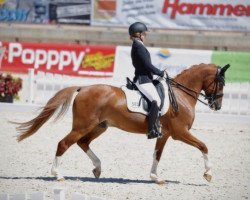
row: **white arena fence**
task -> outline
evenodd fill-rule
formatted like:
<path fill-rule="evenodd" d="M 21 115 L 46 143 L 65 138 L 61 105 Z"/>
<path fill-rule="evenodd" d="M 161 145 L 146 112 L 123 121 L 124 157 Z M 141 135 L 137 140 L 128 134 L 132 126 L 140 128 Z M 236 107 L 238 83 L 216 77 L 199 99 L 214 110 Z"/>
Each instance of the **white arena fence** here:
<path fill-rule="evenodd" d="M 36 75 L 35 74 L 33 69 L 29 69 L 28 82 L 28 88 L 29 86 L 26 102 L 37 104 L 44 104 L 58 91 L 64 88 L 72 86 L 84 86 L 96 84 L 107 84 L 120 87 L 118 86 L 124 85 L 126 84 L 125 79 L 119 78 L 90 78 L 74 77 L 66 75 L 55 74 L 42 72 L 43 71 L 38 71 Z"/>
<path fill-rule="evenodd" d="M 24 193 L 10 194 L 4 193 L 6 194 L 0 194 L 0 200 L 46 200 L 47 198 L 45 197 L 46 193 L 47 192 L 36 192 L 32 193 Z M 89 196 L 85 194 L 75 193 L 74 192 L 71 196 L 70 200 L 105 200 L 105 199 L 100 197 L 94 196 Z M 65 190 L 63 189 L 57 188 L 53 190 L 53 200 L 66 200 Z"/>
<path fill-rule="evenodd" d="M 44 104 L 59 90 L 69 86 L 83 86 L 95 84 L 107 84 L 117 86 L 119 87 L 126 84 L 125 78 L 117 78 L 119 77 L 111 78 L 81 78 L 62 75 L 40 72 L 35 75 L 34 71 L 32 68 L 29 72 L 28 83 L 29 87 L 26 102 L 37 104 Z M 224 95 L 222 109 L 219 111 L 214 112 L 206 106 L 201 103 L 197 102 L 196 108 L 196 112 L 201 113 L 215 113 L 222 114 L 245 115 L 250 116 L 250 82 L 244 83 L 226 83 L 224 90 Z"/>

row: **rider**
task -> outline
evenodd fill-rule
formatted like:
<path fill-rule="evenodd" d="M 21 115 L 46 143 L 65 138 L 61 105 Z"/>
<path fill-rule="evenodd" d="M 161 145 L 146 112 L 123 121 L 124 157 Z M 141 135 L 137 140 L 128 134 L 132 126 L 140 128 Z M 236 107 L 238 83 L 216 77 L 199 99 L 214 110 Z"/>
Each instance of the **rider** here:
<path fill-rule="evenodd" d="M 144 94 L 151 103 L 148 117 L 149 121 L 148 130 L 148 137 L 149 139 L 157 137 L 161 137 L 160 126 L 161 126 L 158 119 L 159 115 L 159 108 L 161 101 L 158 93 L 155 87 L 152 82 L 153 80 L 153 75 L 157 75 L 163 77 L 164 75 L 164 71 L 162 71 L 157 68 L 151 63 L 151 59 L 149 51 L 146 48 L 143 43 L 145 39 L 148 29 L 144 23 L 138 22 L 134 22 L 136 23 L 131 24 L 129 28 L 129 32 L 130 38 L 133 42 L 131 52 L 131 56 L 133 65 L 135 69 L 135 74 L 134 81 L 139 90 Z"/>

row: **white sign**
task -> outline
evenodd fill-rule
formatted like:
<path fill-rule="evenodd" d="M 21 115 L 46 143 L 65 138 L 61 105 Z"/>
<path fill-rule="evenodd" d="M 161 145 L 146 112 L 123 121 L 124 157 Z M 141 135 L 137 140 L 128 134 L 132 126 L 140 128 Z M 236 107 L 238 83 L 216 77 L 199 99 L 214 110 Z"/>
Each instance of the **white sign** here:
<path fill-rule="evenodd" d="M 190 29 L 224 30 L 231 30 L 250 31 L 250 0 L 239 1 L 237 0 L 202 0 L 204 1 L 198 0 L 121 0 L 117 1 L 111 0 L 107 1 L 99 0 L 94 0 L 92 8 L 93 9 L 92 16 L 92 25 L 128 26 L 135 21 L 145 22 L 149 27 L 156 28 Z"/>

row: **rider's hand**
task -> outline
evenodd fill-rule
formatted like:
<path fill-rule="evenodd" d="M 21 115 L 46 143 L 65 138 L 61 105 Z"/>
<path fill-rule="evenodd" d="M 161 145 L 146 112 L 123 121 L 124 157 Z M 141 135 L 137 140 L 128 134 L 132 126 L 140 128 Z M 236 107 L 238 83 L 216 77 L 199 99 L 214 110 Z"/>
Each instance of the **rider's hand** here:
<path fill-rule="evenodd" d="M 159 74 L 160 77 L 164 77 L 164 71 L 161 71 Z"/>

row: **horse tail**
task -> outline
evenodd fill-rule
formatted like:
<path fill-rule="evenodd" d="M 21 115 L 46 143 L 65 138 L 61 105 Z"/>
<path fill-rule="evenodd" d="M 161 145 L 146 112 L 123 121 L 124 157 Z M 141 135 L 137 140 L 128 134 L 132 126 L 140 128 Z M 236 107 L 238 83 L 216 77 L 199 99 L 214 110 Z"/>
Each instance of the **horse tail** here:
<path fill-rule="evenodd" d="M 78 91 L 79 92 L 81 88 L 82 87 L 73 86 L 75 87 L 71 87 L 65 88 L 57 92 L 47 103 L 42 109 L 42 110 L 38 116 L 31 120 L 27 122 L 21 123 L 15 123 L 18 124 L 17 130 L 20 134 L 17 137 L 18 142 L 19 142 L 28 137 L 32 135 L 39 130 L 40 127 L 51 118 L 56 111 L 61 107 L 55 119 L 56 120 L 57 120 L 65 114 L 69 107 L 73 96 L 74 92 Z"/>

